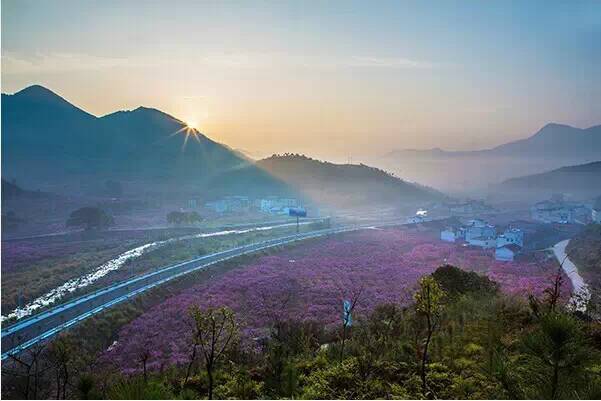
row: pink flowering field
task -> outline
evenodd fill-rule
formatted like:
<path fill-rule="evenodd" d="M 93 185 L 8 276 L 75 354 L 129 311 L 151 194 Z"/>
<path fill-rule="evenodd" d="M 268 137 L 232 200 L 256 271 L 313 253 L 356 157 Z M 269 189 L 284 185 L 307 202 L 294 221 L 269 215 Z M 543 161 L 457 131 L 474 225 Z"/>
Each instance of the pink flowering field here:
<path fill-rule="evenodd" d="M 327 325 L 337 322 L 340 318 L 342 301 L 362 287 L 361 300 L 356 314 L 360 315 L 385 302 L 409 304 L 418 279 L 423 275 L 431 273 L 441 264 L 448 263 L 485 274 L 500 284 L 503 291 L 515 295 L 539 294 L 550 285 L 552 275 L 557 271 L 557 264 L 552 260 L 545 262 L 498 262 L 494 260 L 493 251 L 464 247 L 460 245 L 442 242 L 424 233 L 394 229 L 381 230 L 367 230 L 316 241 L 269 256 L 260 257 L 255 262 L 230 271 L 206 282 L 190 288 L 152 308 L 120 330 L 118 342 L 107 351 L 107 356 L 125 371 L 138 368 L 135 355 L 144 349 L 152 353 L 149 363 L 153 368 L 185 362 L 189 351 L 187 309 L 194 304 L 205 306 L 227 306 L 233 309 L 243 329 L 243 336 L 250 338 L 262 335 L 269 323 L 277 318 L 317 319 Z"/>

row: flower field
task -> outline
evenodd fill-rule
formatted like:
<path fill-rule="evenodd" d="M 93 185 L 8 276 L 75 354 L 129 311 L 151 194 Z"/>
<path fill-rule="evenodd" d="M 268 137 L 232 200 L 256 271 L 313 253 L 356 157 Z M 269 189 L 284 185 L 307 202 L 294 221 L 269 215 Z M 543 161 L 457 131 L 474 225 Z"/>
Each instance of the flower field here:
<path fill-rule="evenodd" d="M 308 319 L 319 321 L 326 325 L 336 323 L 340 318 L 342 301 L 362 289 L 356 315 L 360 315 L 384 302 L 409 304 L 418 278 L 432 272 L 442 263 L 449 263 L 487 275 L 500 284 L 503 290 L 511 294 L 539 294 L 550 285 L 552 275 L 557 271 L 557 265 L 552 259 L 542 263 L 531 261 L 504 263 L 495 261 L 490 250 L 474 249 L 455 244 L 445 243 L 423 233 L 393 229 L 381 230 L 370 230 L 328 238 L 292 248 L 274 255 L 260 257 L 254 262 L 231 271 L 189 289 L 164 301 L 127 325 L 120 330 L 118 342 L 107 351 L 107 356 L 124 370 L 137 369 L 136 354 L 144 350 L 151 352 L 150 366 L 157 367 L 185 362 L 189 353 L 187 312 L 190 305 L 213 306 L 227 305 L 235 311 L 246 338 L 261 336 L 271 321 L 282 318 Z"/>

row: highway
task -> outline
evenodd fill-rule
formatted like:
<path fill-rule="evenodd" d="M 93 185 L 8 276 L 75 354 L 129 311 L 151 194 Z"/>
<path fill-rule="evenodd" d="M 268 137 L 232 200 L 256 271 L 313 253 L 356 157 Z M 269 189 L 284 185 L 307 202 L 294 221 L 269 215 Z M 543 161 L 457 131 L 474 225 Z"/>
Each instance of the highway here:
<path fill-rule="evenodd" d="M 12 354 L 17 354 L 30 347 L 51 337 L 108 308 L 132 298 L 141 293 L 184 275 L 230 259 L 262 250 L 288 244 L 298 241 L 346 232 L 378 227 L 401 225 L 405 223 L 397 220 L 375 224 L 351 225 L 314 231 L 272 239 L 211 254 L 189 261 L 162 268 L 144 275 L 116 283 L 54 307 L 16 323 L 2 330 L 1 336 L 2 360 L 6 359 Z"/>

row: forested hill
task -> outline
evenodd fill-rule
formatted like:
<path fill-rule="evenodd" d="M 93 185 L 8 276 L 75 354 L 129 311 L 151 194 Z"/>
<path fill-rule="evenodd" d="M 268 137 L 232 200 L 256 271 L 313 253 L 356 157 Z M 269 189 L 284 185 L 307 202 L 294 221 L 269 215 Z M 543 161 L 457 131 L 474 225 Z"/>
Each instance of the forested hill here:
<path fill-rule="evenodd" d="M 272 155 L 274 156 L 257 161 L 254 166 L 231 171 L 217 178 L 215 185 L 222 191 L 234 193 L 240 188 L 252 182 L 257 191 L 268 193 L 284 188 L 279 185 L 284 182 L 292 193 L 296 191 L 317 202 L 333 205 L 347 206 L 385 204 L 420 201 L 440 200 L 444 195 L 432 189 L 405 181 L 383 170 L 362 164 L 336 164 L 318 160 L 299 154 Z"/>

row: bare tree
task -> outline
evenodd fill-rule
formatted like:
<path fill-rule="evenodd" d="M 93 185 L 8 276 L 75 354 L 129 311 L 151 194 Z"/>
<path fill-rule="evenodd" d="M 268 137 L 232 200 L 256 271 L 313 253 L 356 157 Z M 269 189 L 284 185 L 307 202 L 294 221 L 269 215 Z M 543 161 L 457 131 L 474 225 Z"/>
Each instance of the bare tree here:
<path fill-rule="evenodd" d="M 431 276 L 425 276 L 420 279 L 418 291 L 414 294 L 416 314 L 424 318 L 426 325 L 426 338 L 423 345 L 421 360 L 420 373 L 422 384 L 422 392 L 425 398 L 427 394 L 427 374 L 428 352 L 434 331 L 438 328 L 440 321 L 443 306 L 442 301 L 445 294 L 435 279 Z"/>
<path fill-rule="evenodd" d="M 2 364 L 2 373 L 24 381 L 23 386 L 20 391 L 24 399 L 35 399 L 42 398 L 38 396 L 40 376 L 49 368 L 43 366 L 39 367 L 42 363 L 42 356 L 45 350 L 45 344 L 38 343 L 20 354 L 21 355 L 9 354 L 9 360 L 13 362 L 12 366 L 6 366 L 8 361 Z"/>
<path fill-rule="evenodd" d="M 61 336 L 53 341 L 50 345 L 48 350 L 49 352 L 49 359 L 54 368 L 56 383 L 56 400 L 61 398 L 66 399 L 67 393 L 67 388 L 70 378 L 70 370 L 72 359 L 72 348 L 70 343 L 65 336 Z"/>
<path fill-rule="evenodd" d="M 212 399 L 213 395 L 214 377 L 214 370 L 218 361 L 223 357 L 224 353 L 231 345 L 238 332 L 238 328 L 233 311 L 226 307 L 216 308 L 209 308 L 205 310 L 201 310 L 198 306 L 193 306 L 189 311 L 195 322 L 194 330 L 195 342 L 203 357 L 205 362 L 205 366 L 209 382 L 208 398 Z"/>

